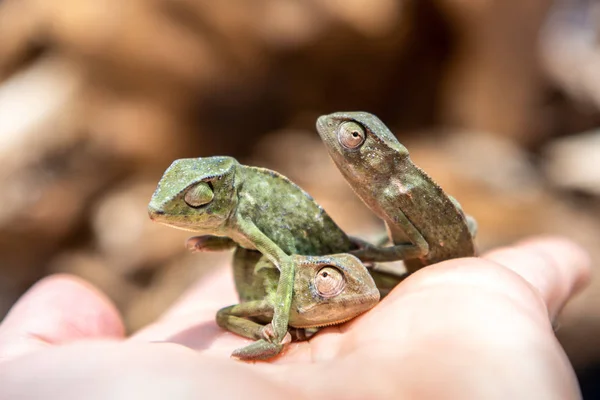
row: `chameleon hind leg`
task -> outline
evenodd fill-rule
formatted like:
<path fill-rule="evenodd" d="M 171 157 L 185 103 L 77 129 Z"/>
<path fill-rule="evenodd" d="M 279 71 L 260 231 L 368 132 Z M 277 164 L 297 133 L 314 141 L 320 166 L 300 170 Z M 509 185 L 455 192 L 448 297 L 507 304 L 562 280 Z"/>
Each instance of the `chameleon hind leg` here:
<path fill-rule="evenodd" d="M 265 300 L 256 300 L 242 303 L 223 308 L 217 312 L 216 321 L 219 326 L 229 331 L 250 339 L 256 339 L 257 341 L 246 346 L 233 351 L 232 356 L 243 360 L 258 360 L 271 358 L 280 353 L 284 345 L 292 339 L 288 332 L 281 343 L 274 343 L 268 340 L 272 339 L 272 334 L 270 324 L 265 326 L 247 319 L 249 317 L 267 315 L 272 315 L 274 310 L 272 304 Z"/>

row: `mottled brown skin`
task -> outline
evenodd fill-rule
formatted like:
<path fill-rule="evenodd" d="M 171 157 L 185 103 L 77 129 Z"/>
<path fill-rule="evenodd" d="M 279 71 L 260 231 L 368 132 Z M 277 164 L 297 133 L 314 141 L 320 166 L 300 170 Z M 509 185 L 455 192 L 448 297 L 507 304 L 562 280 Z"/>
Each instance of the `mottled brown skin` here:
<path fill-rule="evenodd" d="M 412 163 L 407 149 L 401 145 L 389 129 L 374 115 L 364 112 L 339 112 L 319 117 L 317 124 L 317 129 L 331 157 L 354 191 L 375 214 L 385 221 L 390 237 L 395 245 L 374 253 L 369 247 L 352 253 L 362 260 L 383 262 L 404 259 L 408 272 L 413 272 L 425 265 L 455 258 L 475 256 L 473 237 L 476 227 L 474 220 L 466 217 L 457 201 L 446 194 L 427 174 Z"/>
<path fill-rule="evenodd" d="M 304 340 L 317 331 L 320 327 L 342 323 L 357 316 L 371 308 L 380 300 L 379 292 L 373 280 L 366 269 L 358 259 L 348 254 L 320 256 L 292 256 L 297 267 L 294 282 L 293 297 L 290 311 L 289 326 L 296 329 L 290 330 L 297 340 Z M 277 288 L 279 277 L 279 270 L 259 252 L 236 247 L 233 263 L 235 284 L 241 303 L 219 310 L 216 320 L 219 326 L 232 332 L 251 339 L 260 339 L 264 337 L 266 329 L 273 316 L 274 307 L 277 301 Z M 323 293 L 316 276 L 334 272 L 339 279 L 335 282 L 340 283 L 339 293 Z M 244 347 L 244 357 L 248 359 L 248 353 L 252 354 L 252 359 L 268 359 L 274 354 L 265 353 L 261 346 L 255 346 L 256 352 Z M 238 353 L 234 351 L 233 356 L 237 357 Z"/>

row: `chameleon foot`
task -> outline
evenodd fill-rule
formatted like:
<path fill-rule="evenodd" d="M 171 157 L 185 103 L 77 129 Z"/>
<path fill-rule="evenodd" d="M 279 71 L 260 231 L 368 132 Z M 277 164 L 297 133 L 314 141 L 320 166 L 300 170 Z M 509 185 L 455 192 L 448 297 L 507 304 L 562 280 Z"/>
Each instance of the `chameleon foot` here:
<path fill-rule="evenodd" d="M 273 327 L 271 323 L 266 324 L 262 329 L 261 335 L 263 339 L 269 342 L 275 342 L 277 341 L 275 333 Z M 281 339 L 281 344 L 284 345 L 291 342 L 292 338 L 291 333 L 287 332 L 282 340 Z"/>
<path fill-rule="evenodd" d="M 321 328 L 292 328 L 290 327 L 288 331 L 291 335 L 292 341 L 304 341 L 308 340 L 317 333 L 320 329 Z"/>
<path fill-rule="evenodd" d="M 198 236 L 190 237 L 186 242 L 186 248 L 190 251 L 194 253 L 204 252 L 223 251 L 228 250 L 232 248 L 236 245 L 234 241 L 226 237 L 220 237 L 208 235 Z"/>
<path fill-rule="evenodd" d="M 263 360 L 271 358 L 277 355 L 281 352 L 283 348 L 283 344 L 278 344 L 269 342 L 263 339 L 261 339 L 253 343 L 244 347 L 234 350 L 231 356 L 238 359 L 251 361 L 252 360 Z M 291 341 L 291 335 L 290 338 Z"/>

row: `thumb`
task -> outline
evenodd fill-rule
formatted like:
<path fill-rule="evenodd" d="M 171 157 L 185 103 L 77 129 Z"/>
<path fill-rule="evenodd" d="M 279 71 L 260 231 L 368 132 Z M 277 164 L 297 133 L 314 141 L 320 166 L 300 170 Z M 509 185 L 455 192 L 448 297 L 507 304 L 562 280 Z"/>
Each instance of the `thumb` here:
<path fill-rule="evenodd" d="M 124 334 L 123 322 L 116 308 L 108 298 L 89 283 L 73 276 L 62 274 L 44 278 L 29 289 L 17 302 L 0 325 L 0 362 L 48 346 L 89 338 L 122 338 Z"/>

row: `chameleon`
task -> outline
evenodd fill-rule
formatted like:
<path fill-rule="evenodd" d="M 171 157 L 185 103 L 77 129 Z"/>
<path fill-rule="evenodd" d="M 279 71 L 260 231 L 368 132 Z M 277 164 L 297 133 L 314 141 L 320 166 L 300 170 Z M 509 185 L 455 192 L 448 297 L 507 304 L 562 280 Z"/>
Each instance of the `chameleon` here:
<path fill-rule="evenodd" d="M 292 328 L 279 346 L 292 340 L 304 340 L 310 337 L 321 327 L 343 323 L 372 308 L 380 299 L 379 291 L 364 265 L 355 257 L 347 254 L 320 256 L 309 256 L 293 255 L 292 259 L 297 267 L 294 282 L 293 296 L 288 324 Z M 216 321 L 219 326 L 238 335 L 259 341 L 243 350 L 242 357 L 249 359 L 268 359 L 276 354 L 264 352 L 262 341 L 269 325 L 262 326 L 271 320 L 277 299 L 276 293 L 279 276 L 279 270 L 264 256 L 258 252 L 237 246 L 233 256 L 234 280 L 241 303 L 223 308 L 217 312 Z M 239 357 L 238 351 L 234 351 L 232 357 Z"/>
<path fill-rule="evenodd" d="M 296 267 L 293 255 L 315 256 L 345 253 L 358 247 L 342 230 L 310 195 L 284 176 L 274 171 L 240 164 L 232 157 L 215 156 L 175 160 L 167 169 L 160 180 L 148 206 L 148 213 L 152 220 L 169 226 L 202 234 L 202 240 L 192 239 L 192 247 L 227 248 L 232 243 L 249 250 L 257 250 L 279 270 L 271 321 L 262 331 L 262 337 L 256 342 L 234 352 L 236 357 L 242 359 L 266 358 L 279 353 L 288 329 L 289 318 L 293 300 L 294 278 Z M 374 275 L 376 283 L 380 281 L 385 294 L 395 283 L 385 275 Z"/>
<path fill-rule="evenodd" d="M 317 130 L 331 158 L 354 191 L 371 210 L 385 222 L 389 237 L 394 244 L 375 252 L 369 251 L 369 245 L 365 244 L 362 249 L 351 252 L 363 261 L 383 262 L 402 259 L 409 274 L 425 266 L 448 259 L 475 256 L 474 237 L 478 228 L 475 219 L 465 215 L 458 201 L 444 192 L 428 175 L 411 161 L 408 151 L 378 117 L 366 112 L 339 112 L 319 117 L 316 124 Z"/>

